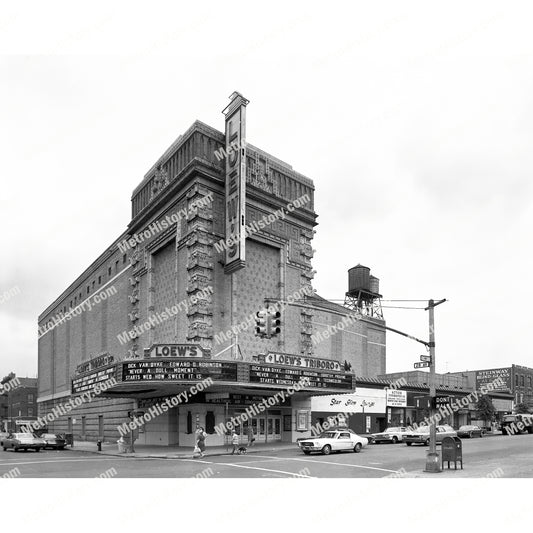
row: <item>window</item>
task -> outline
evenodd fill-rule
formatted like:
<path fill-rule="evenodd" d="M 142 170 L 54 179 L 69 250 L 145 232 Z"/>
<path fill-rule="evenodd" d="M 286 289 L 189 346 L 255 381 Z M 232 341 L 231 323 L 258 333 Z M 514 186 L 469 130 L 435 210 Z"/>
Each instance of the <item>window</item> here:
<path fill-rule="evenodd" d="M 520 378 L 521 383 L 520 383 L 522 387 L 525 385 L 525 376 L 523 375 L 521 375 L 521 380 Z"/>
<path fill-rule="evenodd" d="M 28 416 L 32 417 L 33 415 L 33 408 L 28 408 L 27 412 L 28 414 Z"/>
<path fill-rule="evenodd" d="M 27 399 L 28 403 L 33 403 L 34 401 L 34 395 L 32 394 L 28 394 Z"/>
<path fill-rule="evenodd" d="M 125 264 L 127 259 L 127 255 L 125 253 L 123 256 L 123 264 Z"/>
<path fill-rule="evenodd" d="M 515 386 L 518 386 L 519 384 L 519 376 L 517 375 L 515 375 Z"/>
<path fill-rule="evenodd" d="M 528 386 L 531 387 L 532 385 L 532 377 L 530 376 L 528 376 Z"/>
<path fill-rule="evenodd" d="M 87 286 L 87 290 L 86 291 L 88 295 L 90 291 L 90 287 L 88 286 Z"/>
<path fill-rule="evenodd" d="M 101 282 L 101 276 L 99 276 L 98 279 L 98 283 L 100 286 Z"/>
<path fill-rule="evenodd" d="M 110 267 L 108 267 L 108 275 L 111 276 L 112 272 L 112 268 Z"/>
<path fill-rule="evenodd" d="M 92 288 L 94 291 L 95 285 L 95 280 L 93 280 L 92 284 Z"/>
<path fill-rule="evenodd" d="M 116 261 L 115 264 L 115 272 L 118 272 L 119 262 L 120 261 Z"/>

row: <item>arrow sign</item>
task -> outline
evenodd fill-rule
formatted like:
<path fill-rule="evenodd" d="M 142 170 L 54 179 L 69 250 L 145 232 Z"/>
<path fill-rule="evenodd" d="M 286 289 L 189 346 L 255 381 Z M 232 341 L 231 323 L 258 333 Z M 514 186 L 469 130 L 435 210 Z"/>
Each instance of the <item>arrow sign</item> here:
<path fill-rule="evenodd" d="M 431 362 L 431 356 L 427 355 L 420 355 L 420 361 L 429 362 Z"/>
<path fill-rule="evenodd" d="M 422 368 L 426 368 L 430 367 L 430 363 L 428 362 L 418 362 L 414 363 L 414 369 Z"/>

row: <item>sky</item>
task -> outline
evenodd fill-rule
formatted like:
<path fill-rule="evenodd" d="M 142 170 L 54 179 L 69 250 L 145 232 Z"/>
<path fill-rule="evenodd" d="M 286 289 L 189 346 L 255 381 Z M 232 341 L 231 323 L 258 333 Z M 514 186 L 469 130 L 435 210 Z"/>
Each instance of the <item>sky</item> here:
<path fill-rule="evenodd" d="M 362 262 L 379 278 L 384 300 L 422 300 L 417 302 L 383 302 L 387 325 L 424 339 L 428 338 L 428 317 L 424 301 L 448 299 L 435 310 L 437 372 L 518 365 L 533 366 L 530 338 L 533 258 L 531 254 L 533 138 L 533 37 L 527 4 L 395 2 L 372 5 L 367 2 L 270 2 L 259 9 L 245 2 L 194 4 L 172 8 L 170 3 L 92 3 L 88 6 L 53 2 L 6 8 L 0 21 L 0 166 L 1 172 L 0 375 L 37 376 L 37 316 L 125 229 L 130 217 L 130 194 L 164 150 L 197 119 L 221 130 L 229 95 L 236 90 L 250 100 L 247 110 L 247 138 L 250 143 L 291 164 L 293 168 L 314 180 L 318 224 L 314 242 L 315 289 L 324 298 L 342 300 L 347 289 L 349 268 Z M 387 372 L 411 370 L 425 347 L 390 332 L 387 336 Z"/>

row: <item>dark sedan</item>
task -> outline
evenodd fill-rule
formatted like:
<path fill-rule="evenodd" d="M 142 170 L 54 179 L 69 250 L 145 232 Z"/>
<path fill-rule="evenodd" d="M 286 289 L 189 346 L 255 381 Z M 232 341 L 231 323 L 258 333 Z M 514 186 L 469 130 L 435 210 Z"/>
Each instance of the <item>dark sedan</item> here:
<path fill-rule="evenodd" d="M 65 439 L 58 435 L 54 434 L 45 434 L 47 433 L 41 435 L 41 439 L 45 440 L 45 444 L 44 448 L 51 448 L 60 450 L 64 449 L 67 443 Z"/>
<path fill-rule="evenodd" d="M 480 437 L 480 438 L 484 436 L 484 430 L 476 425 L 464 425 L 459 427 L 457 431 L 457 436 L 461 438 L 467 438 Z"/>

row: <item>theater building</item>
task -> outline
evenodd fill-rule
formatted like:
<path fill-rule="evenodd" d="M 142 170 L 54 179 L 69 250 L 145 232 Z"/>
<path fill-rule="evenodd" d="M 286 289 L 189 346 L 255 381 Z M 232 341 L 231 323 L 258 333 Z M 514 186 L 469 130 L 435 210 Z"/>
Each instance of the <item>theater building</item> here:
<path fill-rule="evenodd" d="M 317 223 L 314 182 L 280 160 L 245 141 L 247 99 L 235 92 L 226 108 L 224 133 L 197 121 L 166 150 L 131 194 L 132 216 L 126 230 L 39 316 L 38 415 L 47 417 L 48 430 L 74 433 L 76 438 L 109 440 L 119 437 L 117 427 L 129 420 L 128 415 L 140 417 L 175 395 L 189 391 L 187 399 L 158 414 L 140 428 L 137 443 L 192 446 L 197 425 L 205 427 L 212 445 L 222 443 L 224 437 L 216 434 L 214 428 L 284 390 L 286 397 L 245 421 L 238 429 L 244 435 L 250 423 L 259 441 L 293 441 L 310 433 L 312 396 L 354 391 L 356 376 L 376 376 L 385 371 L 385 323 L 381 317 L 364 314 L 337 327 L 353 311 L 319 297 L 313 290 L 312 243 Z M 270 336 L 256 336 L 256 313 L 266 307 L 281 314 L 278 334 Z M 82 401 L 96 384 L 112 385 L 90 401 Z M 191 388 L 209 377 L 213 381 L 206 389 L 190 394 Z M 303 379 L 308 383 L 293 394 L 286 393 Z M 74 399 L 79 399 L 67 412 L 59 408 Z M 333 275 L 345 275 L 343 268 Z"/>

